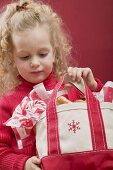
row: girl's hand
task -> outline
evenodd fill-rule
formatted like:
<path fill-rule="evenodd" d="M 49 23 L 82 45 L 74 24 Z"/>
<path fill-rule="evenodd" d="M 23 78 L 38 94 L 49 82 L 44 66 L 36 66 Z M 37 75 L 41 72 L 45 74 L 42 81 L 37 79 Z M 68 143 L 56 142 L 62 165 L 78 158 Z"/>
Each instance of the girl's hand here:
<path fill-rule="evenodd" d="M 41 170 L 40 166 L 41 164 L 41 160 L 35 156 L 34 156 L 30 158 L 26 161 L 25 165 L 24 170 Z"/>
<path fill-rule="evenodd" d="M 69 66 L 67 71 L 70 77 L 71 75 L 72 79 L 73 80 L 79 82 L 77 83 L 81 82 L 82 78 L 83 78 L 87 85 L 90 89 L 90 90 L 94 91 L 97 87 L 97 83 L 94 78 L 92 71 L 90 68 L 83 68 L 73 67 L 75 68 L 71 67 L 70 68 Z"/>

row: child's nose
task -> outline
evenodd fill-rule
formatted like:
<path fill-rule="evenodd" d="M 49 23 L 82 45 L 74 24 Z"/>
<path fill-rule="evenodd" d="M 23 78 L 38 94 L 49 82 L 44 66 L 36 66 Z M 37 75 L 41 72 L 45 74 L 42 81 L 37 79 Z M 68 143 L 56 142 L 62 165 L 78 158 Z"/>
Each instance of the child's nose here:
<path fill-rule="evenodd" d="M 40 60 L 39 62 L 38 56 L 33 56 L 31 60 L 30 65 L 32 67 L 38 67 L 40 64 Z"/>

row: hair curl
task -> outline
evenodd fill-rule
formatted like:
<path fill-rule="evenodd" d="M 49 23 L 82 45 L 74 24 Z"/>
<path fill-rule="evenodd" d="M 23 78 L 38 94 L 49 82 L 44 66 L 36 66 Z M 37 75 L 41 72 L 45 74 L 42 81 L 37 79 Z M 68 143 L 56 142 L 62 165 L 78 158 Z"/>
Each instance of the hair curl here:
<path fill-rule="evenodd" d="M 54 67 L 55 67 L 56 72 L 56 76 L 59 77 L 62 73 L 66 72 L 67 67 L 69 63 L 69 59 L 71 55 L 71 46 L 69 34 L 66 33 L 64 29 L 64 25 L 61 18 L 54 12 L 50 6 L 45 4 L 41 2 L 35 2 L 31 0 L 19 0 L 21 1 L 9 4 L 8 4 L 1 14 L 0 23 L 1 21 L 0 28 L 0 91 L 1 95 L 5 93 L 5 92 L 15 88 L 15 86 L 19 84 L 19 82 L 17 79 L 18 72 L 14 66 L 13 65 L 12 49 L 13 50 L 11 39 L 11 35 L 13 31 L 24 31 L 25 29 L 29 29 L 35 26 L 36 26 L 37 22 L 40 24 L 47 24 L 49 28 L 51 37 L 51 43 L 56 52 L 55 61 Z M 27 5 L 21 10 L 17 10 L 17 6 L 21 6 L 26 3 Z"/>

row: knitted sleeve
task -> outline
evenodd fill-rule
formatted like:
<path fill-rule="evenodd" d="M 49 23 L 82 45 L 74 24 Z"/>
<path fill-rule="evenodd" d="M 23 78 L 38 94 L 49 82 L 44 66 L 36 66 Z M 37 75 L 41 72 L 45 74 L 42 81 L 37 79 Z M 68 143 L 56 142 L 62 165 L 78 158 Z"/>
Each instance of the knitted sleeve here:
<path fill-rule="evenodd" d="M 97 83 L 97 87 L 94 92 L 98 92 L 102 89 L 103 85 L 101 81 L 97 78 L 95 78 L 95 79 Z"/>
<path fill-rule="evenodd" d="M 16 153 L 12 148 L 12 142 L 15 136 L 14 135 L 13 130 L 9 127 L 5 126 L 4 123 L 7 119 L 11 117 L 11 110 L 8 103 L 6 98 L 4 98 L 0 100 L 0 169 L 3 170 L 23 170 L 24 168 L 25 161 L 29 158 L 29 156 L 22 154 L 16 154 Z"/>
<path fill-rule="evenodd" d="M 71 87 L 68 95 L 68 98 L 72 101 L 74 101 L 78 99 L 82 99 L 83 97 L 83 96 L 82 92 L 81 92 L 73 87 L 72 88 Z M 101 81 L 97 78 L 95 78 L 95 79 L 97 83 L 97 87 L 94 92 L 98 92 L 102 89 L 103 85 Z"/>

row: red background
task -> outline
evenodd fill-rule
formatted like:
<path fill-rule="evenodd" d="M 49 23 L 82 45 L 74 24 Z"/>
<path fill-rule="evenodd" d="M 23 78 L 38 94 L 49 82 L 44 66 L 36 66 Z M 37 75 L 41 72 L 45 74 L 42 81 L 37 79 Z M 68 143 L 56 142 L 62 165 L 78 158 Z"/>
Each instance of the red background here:
<path fill-rule="evenodd" d="M 113 81 L 113 0 L 42 0 L 45 2 L 49 3 L 56 11 L 62 18 L 70 33 L 72 38 L 73 48 L 72 54 L 73 56 L 73 61 L 76 59 L 79 64 L 80 67 L 88 67 L 92 68 L 93 71 L 95 76 L 100 78 L 103 82 L 105 82 L 109 80 Z M 4 3 L 11 2 L 11 0 L 4 0 L 2 3 L 0 0 L 0 6 L 2 7 Z"/>

